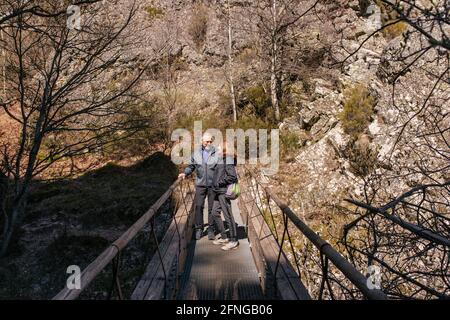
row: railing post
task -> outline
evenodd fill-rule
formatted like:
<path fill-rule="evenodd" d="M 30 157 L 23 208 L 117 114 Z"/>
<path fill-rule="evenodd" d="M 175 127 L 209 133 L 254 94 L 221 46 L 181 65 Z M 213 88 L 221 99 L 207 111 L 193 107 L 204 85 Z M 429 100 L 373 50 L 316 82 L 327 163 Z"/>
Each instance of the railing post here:
<path fill-rule="evenodd" d="M 107 300 L 111 300 L 112 295 L 115 289 L 118 295 L 119 300 L 123 300 L 123 295 L 120 282 L 119 276 L 121 257 L 121 251 L 119 251 L 112 261 L 112 279 L 111 288 L 109 291 L 108 295 Z"/>

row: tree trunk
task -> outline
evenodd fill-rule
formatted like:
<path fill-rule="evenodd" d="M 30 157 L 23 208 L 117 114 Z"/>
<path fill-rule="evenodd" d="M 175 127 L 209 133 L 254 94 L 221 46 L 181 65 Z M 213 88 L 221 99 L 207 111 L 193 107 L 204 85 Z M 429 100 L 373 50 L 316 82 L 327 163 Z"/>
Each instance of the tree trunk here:
<path fill-rule="evenodd" d="M 277 36 L 276 32 L 277 28 L 277 11 L 276 0 L 273 0 L 272 4 L 273 6 L 272 10 L 273 20 L 272 42 L 271 55 L 271 82 L 270 80 L 271 99 L 272 105 L 275 110 L 275 117 L 276 121 L 280 121 L 280 114 L 278 96 L 278 82 L 277 71 L 278 55 Z"/>
<path fill-rule="evenodd" d="M 7 253 L 12 237 L 19 220 L 23 216 L 25 205 L 25 197 L 16 202 L 13 206 L 10 211 L 11 213 L 9 219 L 6 219 L 3 231 L 1 246 L 0 251 L 0 258 L 4 257 Z"/>
<path fill-rule="evenodd" d="M 278 81 L 276 73 L 276 65 L 275 67 L 276 62 L 274 61 L 276 61 L 275 57 L 272 58 L 271 79 L 271 83 L 270 87 L 271 93 L 271 99 L 272 105 L 275 110 L 275 118 L 278 122 L 280 119 L 280 114 L 278 97 L 277 93 L 278 89 Z"/>
<path fill-rule="evenodd" d="M 10 232 L 10 227 L 9 217 L 6 211 L 2 207 L 2 214 L 4 217 L 4 221 L 3 230 L 1 236 L 2 242 L 1 240 L 0 253 L 0 258 L 2 258 L 6 253 L 9 243 L 11 237 Z"/>
<path fill-rule="evenodd" d="M 236 100 L 234 87 L 233 83 L 233 79 L 231 75 L 230 76 L 230 91 L 232 103 L 233 113 L 233 121 L 236 122 L 237 122 L 237 113 Z"/>
<path fill-rule="evenodd" d="M 228 50 L 229 72 L 229 77 L 230 93 L 232 105 L 233 113 L 233 121 L 237 123 L 237 113 L 236 100 L 232 70 L 233 72 L 232 50 L 232 37 L 231 18 L 231 14 L 230 10 L 229 1 L 227 1 L 228 21 Z"/>
<path fill-rule="evenodd" d="M 0 258 L 4 257 L 6 254 L 11 240 L 12 234 L 13 229 L 8 221 L 5 221 L 5 224 L 3 230 L 2 239 L 0 251 Z"/>
<path fill-rule="evenodd" d="M 3 85 L 3 99 L 5 103 L 6 101 L 6 55 L 4 47 L 2 50 L 2 61 L 3 59 L 2 67 Z M 4 41 L 3 30 L 0 29 L 0 35 L 2 42 Z"/>

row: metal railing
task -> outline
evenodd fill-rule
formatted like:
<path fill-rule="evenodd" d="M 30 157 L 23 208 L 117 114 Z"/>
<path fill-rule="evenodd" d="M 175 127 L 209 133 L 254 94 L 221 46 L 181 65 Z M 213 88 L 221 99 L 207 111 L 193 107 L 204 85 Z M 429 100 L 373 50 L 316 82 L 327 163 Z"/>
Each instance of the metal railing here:
<path fill-rule="evenodd" d="M 251 189 L 256 205 L 268 224 L 272 224 L 274 226 L 272 234 L 280 245 L 279 248 L 278 257 L 274 273 L 276 278 L 282 253 L 284 254 L 283 249 L 283 244 L 288 240 L 295 266 L 300 278 L 301 272 L 298 257 L 293 245 L 292 237 L 289 231 L 289 224 L 293 225 L 319 250 L 322 276 L 319 292 L 318 299 L 322 299 L 324 290 L 326 285 L 332 299 L 334 299 L 333 292 L 329 277 L 329 261 L 368 299 L 379 300 L 388 299 L 386 294 L 379 289 L 370 289 L 367 284 L 367 278 L 362 274 L 347 260 L 326 241 L 311 229 L 302 221 L 298 217 L 289 207 L 286 203 L 282 200 L 269 188 L 259 181 L 257 175 L 248 168 L 244 166 L 244 176 L 239 178 L 246 180 L 245 186 Z M 282 235 L 279 236 L 271 204 L 271 199 L 281 211 L 283 215 L 282 220 Z M 268 211 L 268 217 L 264 213 L 263 202 Z M 261 195 L 264 196 L 265 200 L 261 199 Z"/>
<path fill-rule="evenodd" d="M 164 277 L 164 282 L 167 283 L 168 275 L 167 270 L 164 270 L 164 265 L 163 261 L 164 255 L 160 250 L 160 245 L 155 231 L 154 220 L 155 215 L 158 211 L 175 193 L 178 189 L 180 195 L 176 204 L 174 213 L 172 219 L 175 224 L 178 239 L 182 239 L 181 238 L 176 219 L 175 220 L 176 213 L 181 201 L 183 201 L 187 216 L 189 213 L 186 207 L 186 202 L 184 188 L 185 183 L 189 189 L 188 194 L 192 194 L 191 187 L 189 182 L 179 178 L 167 190 L 149 209 L 146 213 L 139 218 L 134 224 L 106 249 L 82 271 L 80 278 L 80 289 L 70 289 L 67 287 L 61 290 L 52 300 L 71 300 L 76 299 L 103 270 L 111 263 L 112 265 L 112 283 L 106 298 L 111 300 L 115 290 L 118 299 L 124 299 L 122 286 L 120 279 L 121 254 L 124 249 L 148 223 L 150 220 L 151 226 L 151 235 L 156 245 L 156 251 L 163 269 Z M 180 254 L 181 246 L 178 246 L 178 254 Z"/>

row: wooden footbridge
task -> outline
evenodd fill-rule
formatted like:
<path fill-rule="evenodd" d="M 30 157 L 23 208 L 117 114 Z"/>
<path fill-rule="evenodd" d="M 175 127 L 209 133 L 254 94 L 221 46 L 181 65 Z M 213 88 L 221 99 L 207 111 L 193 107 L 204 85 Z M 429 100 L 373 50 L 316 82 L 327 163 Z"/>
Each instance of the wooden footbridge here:
<path fill-rule="evenodd" d="M 246 168 L 239 168 L 239 178 L 243 192 L 238 200 L 232 202 L 233 212 L 238 226 L 239 248 L 228 252 L 223 251 L 205 236 L 200 240 L 193 240 L 193 211 L 194 188 L 191 180 L 177 180 L 170 187 L 142 217 L 81 272 L 81 289 L 63 289 L 53 298 L 57 300 L 76 299 L 107 266 L 111 265 L 113 284 L 108 298 L 140 300 L 168 300 L 172 299 L 193 300 L 215 299 L 246 300 L 280 299 L 297 300 L 322 299 L 325 290 L 329 290 L 332 298 L 332 286 L 328 277 L 331 264 L 363 299 L 388 299 L 380 289 L 370 289 L 367 283 L 367 278 L 329 244 L 313 231 L 271 190 L 262 182 L 262 178 Z M 124 297 L 120 279 L 120 265 L 121 253 L 127 245 L 146 225 L 151 224 L 159 209 L 172 198 L 177 198 L 179 203 L 174 213 L 170 224 L 162 240 L 158 242 L 153 230 L 157 248 L 130 297 Z M 308 290 L 301 279 L 302 272 L 289 230 L 296 229 L 317 252 L 317 261 L 321 262 L 320 273 L 315 288 L 308 284 Z M 276 210 L 281 226 L 275 226 L 274 214 Z M 313 296 L 311 290 L 320 293 Z"/>

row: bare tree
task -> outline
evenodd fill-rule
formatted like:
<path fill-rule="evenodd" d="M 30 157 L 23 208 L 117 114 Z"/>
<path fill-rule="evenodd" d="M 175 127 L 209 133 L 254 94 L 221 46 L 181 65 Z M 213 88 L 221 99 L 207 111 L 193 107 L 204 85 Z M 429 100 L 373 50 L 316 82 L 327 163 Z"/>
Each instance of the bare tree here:
<path fill-rule="evenodd" d="M 311 13 L 320 1 L 268 0 L 257 0 L 251 8 L 252 13 L 250 15 L 253 20 L 255 16 L 257 20 L 257 27 L 260 39 L 261 53 L 269 60 L 270 90 L 271 101 L 273 106 L 276 120 L 280 121 L 280 98 L 282 90 L 281 87 L 286 70 L 284 66 L 286 51 L 287 40 L 291 38 L 291 31 L 301 20 L 305 16 Z"/>
<path fill-rule="evenodd" d="M 449 1 L 380 0 L 375 3 L 391 13 L 390 20 L 386 20 L 381 27 L 370 34 L 340 62 L 344 66 L 376 35 L 391 27 L 406 25 L 405 30 L 388 44 L 378 69 L 378 76 L 391 84 L 390 105 L 394 117 L 391 135 L 393 139 L 387 143 L 390 150 L 378 158 L 378 167 L 372 174 L 363 178 L 364 196 L 363 201 L 350 200 L 360 208 L 355 211 L 356 218 L 346 226 L 346 236 L 353 237 L 351 242 L 344 236 L 344 242 L 356 265 L 377 265 L 382 269 L 383 289 L 395 298 L 448 298 L 450 294 L 448 257 L 450 232 L 449 226 L 450 130 L 449 83 L 450 53 L 448 33 L 450 29 Z"/>
<path fill-rule="evenodd" d="M 53 17 L 62 16 L 66 14 L 68 5 L 79 5 L 94 4 L 103 0 L 79 0 L 68 2 L 63 6 L 57 10 L 50 9 L 50 7 L 44 1 L 34 0 L 4 0 L 0 6 L 3 13 L 0 17 L 0 25 L 8 21 L 16 18 L 21 15 L 33 15 L 46 18 Z"/>
<path fill-rule="evenodd" d="M 148 124 L 145 119 L 130 116 L 130 105 L 135 105 L 141 96 L 136 88 L 148 64 L 148 58 L 135 57 L 136 65 L 125 67 L 125 50 L 132 50 L 138 43 L 135 35 L 128 32 L 137 11 L 136 3 L 131 3 L 125 15 L 121 16 L 111 9 L 115 4 L 108 2 L 108 8 L 95 1 L 79 1 L 79 4 L 89 3 L 84 8 L 82 30 L 67 29 L 64 4 L 43 2 L 38 5 L 36 1 L 12 1 L 7 3 L 10 7 L 10 14 L 2 18 L 2 30 L 5 37 L 1 44 L 6 53 L 6 97 L 2 101 L 1 106 L 11 126 L 18 131 L 13 141 L 2 141 L 0 167 L 7 183 L 3 188 L 2 205 L 2 228 L 0 256 L 6 254 L 14 231 L 24 218 L 29 188 L 33 178 L 43 173 L 58 160 L 81 155 L 91 152 L 112 141 L 127 137 Z"/>
<path fill-rule="evenodd" d="M 227 64 L 225 72 L 229 88 L 229 95 L 232 108 L 233 117 L 233 121 L 236 122 L 237 120 L 237 114 L 236 91 L 234 77 L 234 67 L 233 58 L 235 54 L 233 46 L 235 41 L 234 37 L 235 23 L 239 18 L 235 17 L 234 7 L 232 3 L 228 0 L 222 1 L 217 1 L 216 5 L 216 9 L 218 16 L 220 20 L 224 21 L 222 28 L 226 29 L 226 41 L 225 50 L 227 54 Z"/>
<path fill-rule="evenodd" d="M 232 14 L 230 6 L 229 0 L 227 0 L 226 7 L 227 13 L 228 36 L 228 51 L 229 77 L 230 94 L 233 112 L 233 121 L 236 122 L 237 120 L 237 116 L 236 97 L 234 84 L 233 77 L 233 39 L 232 18 Z"/>
<path fill-rule="evenodd" d="M 450 261 L 449 257 L 450 243 L 450 219 L 447 214 L 450 208 L 449 188 L 450 182 L 442 184 L 432 184 L 418 186 L 409 190 L 395 199 L 380 207 L 375 207 L 355 201 L 350 201 L 366 211 L 363 215 L 356 213 L 360 216 L 345 227 L 344 242 L 349 255 L 356 265 L 379 265 L 383 289 L 387 293 L 393 298 L 402 298 L 406 299 L 417 298 L 422 299 L 437 298 L 446 299 L 450 298 Z M 352 241 L 346 241 L 352 237 Z"/>
<path fill-rule="evenodd" d="M 164 141 L 164 147 L 168 148 L 172 145 L 171 135 L 178 110 L 183 103 L 187 101 L 181 101 L 180 96 L 180 88 L 183 84 L 183 83 L 179 76 L 178 63 L 179 54 L 176 50 L 179 46 L 179 39 L 180 29 L 176 18 L 167 16 L 165 20 L 159 24 L 157 33 L 159 37 L 157 46 L 160 46 L 163 53 L 163 61 L 160 65 L 164 65 L 164 69 L 161 73 L 162 79 L 162 105 L 164 108 L 164 112 L 166 119 L 164 123 L 165 130 Z"/>

